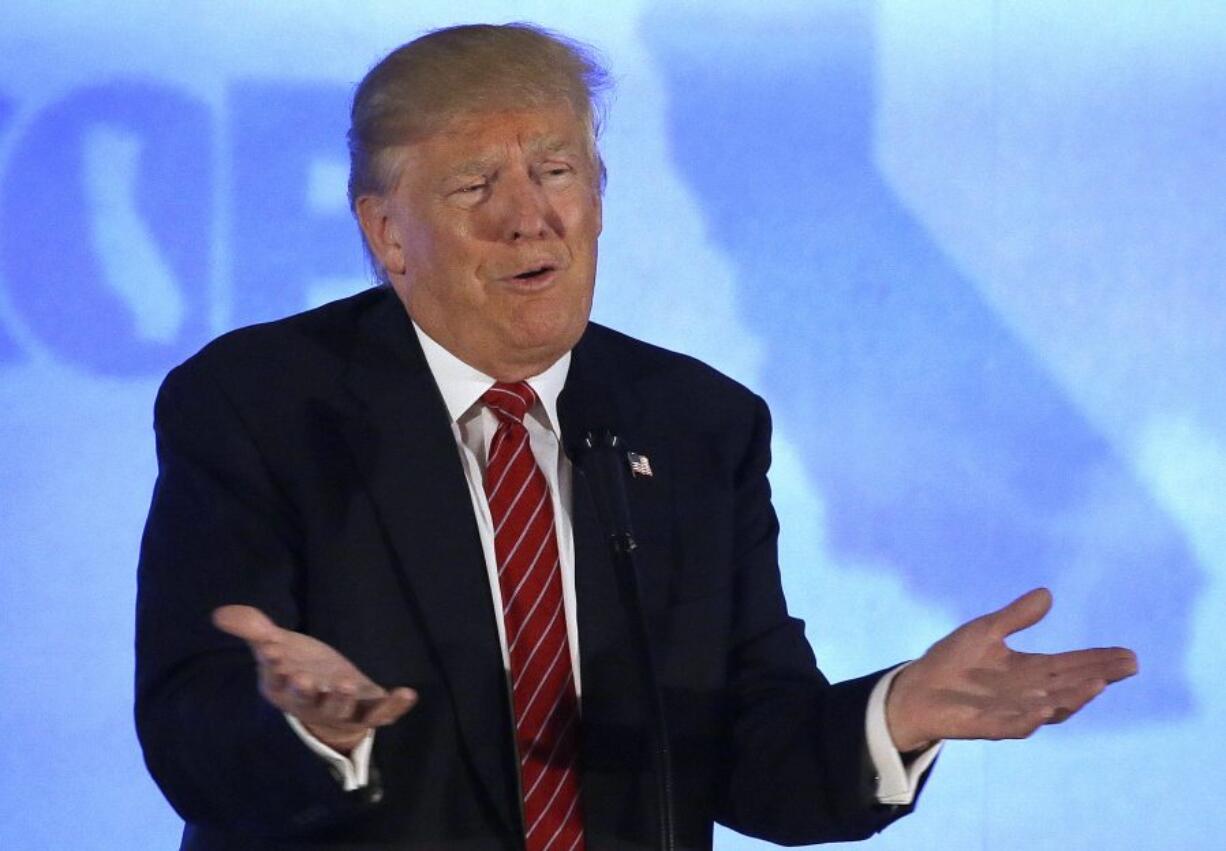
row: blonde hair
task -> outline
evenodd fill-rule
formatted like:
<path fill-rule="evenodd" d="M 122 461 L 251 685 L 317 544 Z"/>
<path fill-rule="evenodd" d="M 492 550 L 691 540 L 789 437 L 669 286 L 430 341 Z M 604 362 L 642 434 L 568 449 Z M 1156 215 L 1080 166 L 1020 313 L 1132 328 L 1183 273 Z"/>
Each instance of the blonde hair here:
<path fill-rule="evenodd" d="M 610 80 L 592 48 L 534 25 L 513 23 L 504 25 L 466 25 L 434 30 L 392 51 L 368 72 L 355 91 L 348 134 L 350 165 L 348 193 L 351 210 L 363 195 L 388 193 L 399 179 L 396 149 L 427 136 L 458 114 L 543 106 L 566 101 L 587 129 L 587 141 L 603 187 L 604 171 L 596 145 L 603 117 L 604 100 Z"/>

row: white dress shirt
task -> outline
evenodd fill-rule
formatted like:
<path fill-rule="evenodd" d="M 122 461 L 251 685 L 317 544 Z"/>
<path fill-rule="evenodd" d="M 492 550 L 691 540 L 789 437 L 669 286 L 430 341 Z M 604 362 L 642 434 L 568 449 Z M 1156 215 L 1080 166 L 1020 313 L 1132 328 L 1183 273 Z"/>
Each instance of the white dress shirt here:
<path fill-rule="evenodd" d="M 495 382 L 442 347 L 413 322 L 413 326 L 450 417 L 452 431 L 465 474 L 484 553 L 504 667 L 510 669 L 494 543 L 494 528 L 484 489 L 483 476 L 490 444 L 499 423 L 496 415 L 479 399 Z M 539 399 L 524 419 L 533 454 L 545 477 L 553 504 L 563 588 L 563 602 L 576 691 L 582 696 L 576 615 L 571 464 L 562 451 L 556 405 L 570 365 L 569 351 L 545 371 L 527 380 Z M 908 804 L 913 800 L 918 782 L 939 751 L 939 742 L 905 766 L 890 737 L 885 719 L 885 700 L 890 684 L 902 665 L 882 677 L 871 693 L 866 715 L 867 747 L 877 775 L 877 800 L 884 804 Z M 346 757 L 314 738 L 296 718 L 286 715 L 291 726 L 310 749 L 327 761 L 347 792 L 367 785 L 374 731 Z"/>

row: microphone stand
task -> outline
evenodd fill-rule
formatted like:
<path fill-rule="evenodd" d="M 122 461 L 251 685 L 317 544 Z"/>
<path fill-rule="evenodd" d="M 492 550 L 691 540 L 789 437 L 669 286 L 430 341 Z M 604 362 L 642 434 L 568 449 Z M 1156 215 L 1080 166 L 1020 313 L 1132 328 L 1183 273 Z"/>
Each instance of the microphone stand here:
<path fill-rule="evenodd" d="M 670 742 L 657 664 L 644 611 L 634 552 L 637 546 L 631 525 L 625 482 L 626 454 L 619 438 L 610 432 L 587 432 L 584 439 L 581 471 L 590 485 L 596 508 L 607 535 L 623 602 L 629 614 L 638 652 L 642 683 L 647 697 L 655 748 L 658 819 L 658 846 L 661 851 L 675 851 L 671 753 Z"/>

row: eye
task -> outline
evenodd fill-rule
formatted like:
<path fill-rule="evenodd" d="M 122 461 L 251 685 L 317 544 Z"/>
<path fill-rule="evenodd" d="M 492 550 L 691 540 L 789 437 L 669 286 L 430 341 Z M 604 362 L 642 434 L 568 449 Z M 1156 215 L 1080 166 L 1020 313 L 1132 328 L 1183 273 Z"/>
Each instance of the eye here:
<path fill-rule="evenodd" d="M 489 187 L 489 180 L 482 179 L 461 186 L 451 191 L 449 197 L 452 203 L 466 208 L 476 206 L 486 198 Z"/>
<path fill-rule="evenodd" d="M 563 163 L 551 163 L 542 167 L 540 171 L 541 179 L 548 180 L 554 180 L 568 177 L 573 173 L 573 169 L 570 165 Z"/>

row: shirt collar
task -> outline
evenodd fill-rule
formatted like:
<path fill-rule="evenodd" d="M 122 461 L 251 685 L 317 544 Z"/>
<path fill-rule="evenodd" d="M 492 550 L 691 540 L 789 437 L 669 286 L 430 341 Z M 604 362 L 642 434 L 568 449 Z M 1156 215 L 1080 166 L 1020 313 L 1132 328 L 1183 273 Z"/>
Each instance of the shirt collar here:
<path fill-rule="evenodd" d="M 480 398 L 496 381 L 463 361 L 432 338 L 413 320 L 412 325 L 420 343 L 428 366 L 440 391 L 452 422 L 457 422 L 478 402 Z M 572 354 L 568 351 L 543 372 L 526 380 L 538 397 L 546 419 L 545 425 L 560 436 L 556 406 L 568 372 Z"/>

